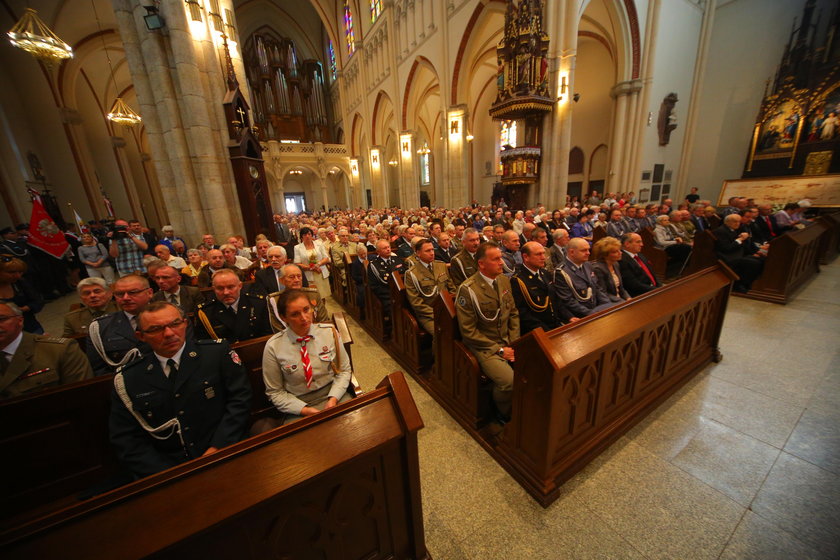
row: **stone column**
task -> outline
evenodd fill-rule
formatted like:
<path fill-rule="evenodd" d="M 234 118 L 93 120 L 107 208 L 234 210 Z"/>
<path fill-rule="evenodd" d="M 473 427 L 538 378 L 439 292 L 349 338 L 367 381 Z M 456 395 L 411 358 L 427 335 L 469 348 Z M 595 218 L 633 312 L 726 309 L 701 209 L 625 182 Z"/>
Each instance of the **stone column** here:
<path fill-rule="evenodd" d="M 416 149 L 413 131 L 406 130 L 400 133 L 400 143 L 399 147 L 400 159 L 400 195 L 399 204 L 402 209 L 418 208 L 420 201 L 420 191 L 419 176 L 416 161 Z"/>
<path fill-rule="evenodd" d="M 385 206 L 387 198 L 385 191 L 385 186 L 383 180 L 383 171 L 382 167 L 384 163 L 382 160 L 384 156 L 384 150 L 382 146 L 372 146 L 368 155 L 372 196 L 371 201 L 374 208 L 381 208 Z"/>
<path fill-rule="evenodd" d="M 328 196 L 328 185 L 326 176 L 318 176 L 321 190 L 322 202 L 325 210 L 328 210 L 330 206 Z"/>
<path fill-rule="evenodd" d="M 443 205 L 448 208 L 456 208 L 468 202 L 467 198 L 469 190 L 468 152 L 465 127 L 467 122 L 466 105 L 449 106 L 445 123 L 444 137 L 446 141 L 444 145 L 446 150 L 446 166 L 448 174 L 443 192 Z"/>
<path fill-rule="evenodd" d="M 604 188 L 604 192 L 620 191 L 624 190 L 623 183 L 623 171 L 622 162 L 625 149 L 628 97 L 630 90 L 631 82 L 624 81 L 617 84 L 610 90 L 610 95 L 614 100 L 613 122 L 611 127 L 612 135 L 609 142 L 608 171 Z"/>

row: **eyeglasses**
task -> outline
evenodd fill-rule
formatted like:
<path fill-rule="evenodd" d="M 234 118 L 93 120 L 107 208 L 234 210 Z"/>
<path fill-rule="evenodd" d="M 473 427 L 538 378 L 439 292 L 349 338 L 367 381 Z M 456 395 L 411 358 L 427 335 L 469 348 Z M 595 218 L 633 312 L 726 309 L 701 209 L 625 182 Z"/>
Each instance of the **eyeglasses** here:
<path fill-rule="evenodd" d="M 180 318 L 164 325 L 157 325 L 149 327 L 145 329 L 140 329 L 140 332 L 147 334 L 160 334 L 167 328 L 175 329 L 186 323 L 186 319 Z"/>
<path fill-rule="evenodd" d="M 116 298 L 121 298 L 127 296 L 133 297 L 148 290 L 148 287 L 143 289 L 139 289 L 124 291 L 114 291 L 113 293 Z"/>

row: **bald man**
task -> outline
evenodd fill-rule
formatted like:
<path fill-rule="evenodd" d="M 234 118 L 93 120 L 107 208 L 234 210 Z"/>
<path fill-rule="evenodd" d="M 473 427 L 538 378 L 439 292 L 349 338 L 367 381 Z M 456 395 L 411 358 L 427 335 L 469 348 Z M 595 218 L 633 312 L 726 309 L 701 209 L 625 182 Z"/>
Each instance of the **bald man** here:
<path fill-rule="evenodd" d="M 589 243 L 584 238 L 572 238 L 566 247 L 567 251 L 566 258 L 560 266 L 555 269 L 552 287 L 554 299 L 559 320 L 566 322 L 582 318 L 608 308 L 612 305 L 606 293 L 599 287 L 595 273 L 588 261 L 590 253 Z"/>

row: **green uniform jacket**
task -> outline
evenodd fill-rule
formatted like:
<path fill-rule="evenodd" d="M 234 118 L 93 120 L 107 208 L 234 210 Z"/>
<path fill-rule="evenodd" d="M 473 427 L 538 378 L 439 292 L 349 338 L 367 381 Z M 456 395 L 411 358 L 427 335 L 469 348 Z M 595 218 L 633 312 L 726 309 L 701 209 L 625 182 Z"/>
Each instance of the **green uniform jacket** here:
<path fill-rule="evenodd" d="M 9 398 L 60 385 L 92 378 L 93 372 L 90 363 L 75 341 L 70 339 L 44 336 L 24 332 L 20 343 L 4 374 L 0 378 L 0 398 Z"/>
<path fill-rule="evenodd" d="M 454 285 L 459 286 L 467 279 L 476 274 L 478 270 L 477 263 L 473 255 L 462 248 L 451 260 L 449 271 L 450 276 Z"/>
<path fill-rule="evenodd" d="M 419 320 L 424 321 L 433 321 L 433 312 L 432 305 L 434 300 L 442 290 L 454 293 L 454 285 L 449 277 L 446 265 L 439 261 L 432 261 L 433 270 L 421 264 L 419 260 L 415 260 L 413 265 L 406 273 L 404 281 L 407 299 Z"/>
<path fill-rule="evenodd" d="M 512 295 L 510 279 L 502 275 L 497 276 L 498 292 L 494 290 L 478 272 L 462 283 L 456 294 L 456 312 L 463 341 L 472 352 L 480 359 L 488 359 L 503 347 L 509 347 L 519 336 L 519 314 Z"/>
<path fill-rule="evenodd" d="M 87 334 L 90 323 L 97 318 L 120 310 L 112 299 L 108 303 L 103 311 L 94 311 L 87 307 L 83 307 L 69 312 L 64 316 L 63 336 L 70 336 L 78 334 Z"/>

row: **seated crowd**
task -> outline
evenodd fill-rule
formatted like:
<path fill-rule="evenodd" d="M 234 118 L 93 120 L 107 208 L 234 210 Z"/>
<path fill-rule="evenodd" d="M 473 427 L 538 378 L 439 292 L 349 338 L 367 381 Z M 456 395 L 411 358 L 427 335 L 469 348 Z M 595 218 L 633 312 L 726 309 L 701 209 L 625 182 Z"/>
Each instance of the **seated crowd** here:
<path fill-rule="evenodd" d="M 265 391 L 280 416 L 251 429 L 266 429 L 329 409 L 352 396 L 350 362 L 336 328 L 329 323 L 326 302 L 332 286 L 356 286 L 356 306 L 363 307 L 366 290 L 380 301 L 387 325 L 392 306 L 390 285 L 395 274 L 403 277 L 407 299 L 420 327 L 434 337 L 433 301 L 443 290 L 453 295 L 461 338 L 493 385 L 496 419 L 502 425 L 510 419 L 515 339 L 539 327 L 547 331 L 579 320 L 659 287 L 662 282 L 643 253 L 645 235 L 668 255 L 668 278 L 683 272 L 696 235 L 706 230 L 714 232 L 716 254 L 741 276 L 734 289 L 745 292 L 760 273 L 771 239 L 805 223 L 800 202 L 773 214 L 770 208 L 735 197 L 720 213 L 696 196 L 675 207 L 669 198 L 658 204 L 639 205 L 631 195 L 608 194 L 602 201 L 595 191 L 583 207 L 574 201 L 548 214 L 543 206 L 513 213 L 505 207 L 361 210 L 274 216 L 277 244 L 261 234 L 250 248 L 240 235 L 219 246 L 211 233 L 193 248 L 168 225 L 157 240 L 134 219 L 83 234 L 77 252 L 84 269 L 76 287 L 81 304 L 65 315 L 63 338 L 44 336 L 36 317 L 45 297 L 26 278 L 25 240 L 9 235 L 0 251 L 0 399 L 28 394 L 34 390 L 114 373 L 111 440 L 123 464 L 138 478 L 209 453 L 244 438 L 248 431 L 252 387 L 233 344 L 266 337 L 262 366 Z"/>

